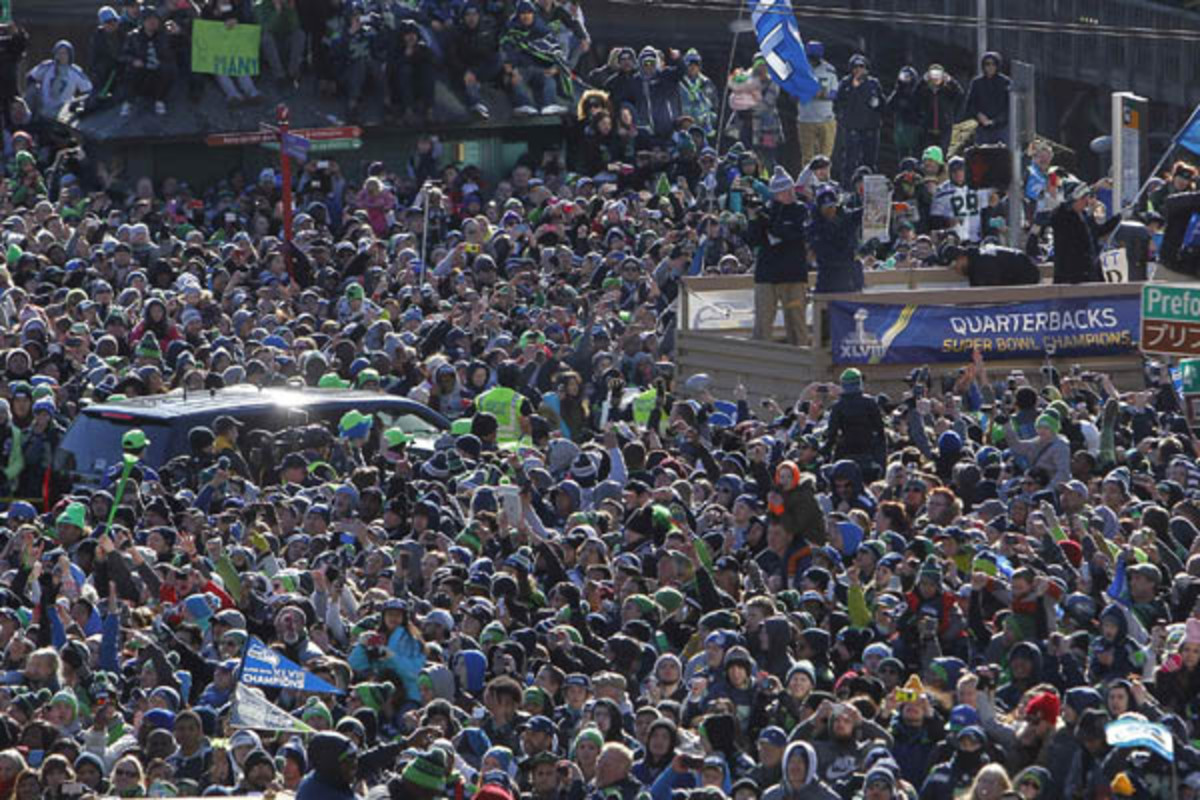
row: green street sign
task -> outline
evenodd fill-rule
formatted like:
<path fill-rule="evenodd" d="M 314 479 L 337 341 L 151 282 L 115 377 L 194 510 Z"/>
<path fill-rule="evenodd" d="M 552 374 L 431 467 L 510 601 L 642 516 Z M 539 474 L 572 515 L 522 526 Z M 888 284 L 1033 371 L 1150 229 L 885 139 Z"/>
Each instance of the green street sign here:
<path fill-rule="evenodd" d="M 362 145 L 362 140 L 358 138 L 338 138 L 340 139 L 317 140 L 311 140 L 308 150 L 309 157 L 317 153 L 358 150 Z M 279 151 L 279 142 L 266 142 L 261 146 L 274 151 Z"/>
<path fill-rule="evenodd" d="M 1200 286 L 1149 283 L 1142 287 L 1140 345 L 1142 352 L 1168 355 L 1191 356 L 1200 356 Z"/>
<path fill-rule="evenodd" d="M 0 0 L 0 24 L 5 24 L 12 21 L 12 10 L 11 6 L 12 0 Z"/>
<path fill-rule="evenodd" d="M 1179 362 L 1179 367 L 1182 377 L 1182 391 L 1187 394 L 1200 394 L 1200 359 L 1186 359 Z"/>

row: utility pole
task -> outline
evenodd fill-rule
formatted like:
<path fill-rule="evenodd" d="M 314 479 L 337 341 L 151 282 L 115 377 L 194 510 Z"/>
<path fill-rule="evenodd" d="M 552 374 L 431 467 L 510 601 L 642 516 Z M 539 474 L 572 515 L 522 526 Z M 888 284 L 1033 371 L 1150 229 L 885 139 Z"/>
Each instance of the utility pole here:
<path fill-rule="evenodd" d="M 981 64 L 983 56 L 988 50 L 988 4 L 987 0 L 976 0 L 977 8 L 976 36 L 977 38 L 977 52 L 976 65 Z"/>
<path fill-rule="evenodd" d="M 276 122 L 278 129 L 280 145 L 281 197 L 283 222 L 284 256 L 290 279 L 295 281 L 292 250 L 293 222 L 291 167 L 288 151 L 284 141 L 289 134 L 290 114 L 288 107 L 281 103 L 276 107 Z"/>
<path fill-rule="evenodd" d="M 1031 64 L 1013 60 L 1011 67 L 1011 88 L 1009 98 L 1009 150 L 1011 161 L 1011 181 L 1009 191 L 1008 226 L 1009 246 L 1019 248 L 1023 246 L 1023 217 L 1024 189 L 1023 156 L 1026 146 L 1036 138 L 1036 102 L 1034 82 L 1035 70 Z"/>

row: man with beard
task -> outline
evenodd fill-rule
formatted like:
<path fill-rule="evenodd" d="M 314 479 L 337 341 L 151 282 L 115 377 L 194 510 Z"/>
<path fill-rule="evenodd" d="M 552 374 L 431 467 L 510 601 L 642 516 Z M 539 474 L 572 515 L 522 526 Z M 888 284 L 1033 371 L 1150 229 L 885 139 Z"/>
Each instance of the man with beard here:
<path fill-rule="evenodd" d="M 1006 755 L 1005 767 L 1012 776 L 1030 765 L 1049 766 L 1055 750 L 1049 747 L 1058 725 L 1061 705 L 1058 695 L 1046 690 L 1027 700 L 1017 725 L 1007 725 L 998 720 L 991 702 L 980 693 L 978 704 L 981 719 L 984 728 L 998 744 Z"/>
<path fill-rule="evenodd" d="M 834 703 L 827 700 L 822 702 L 815 713 L 794 729 L 791 735 L 792 740 L 802 739 L 811 742 L 817 755 L 817 760 L 821 767 L 820 778 L 833 786 L 861 770 L 867 751 L 881 743 L 890 747 L 892 742 L 891 736 L 876 724 L 864 719 L 856 707 L 847 703 Z"/>
<path fill-rule="evenodd" d="M 320 648 L 308 639 L 306 616 L 302 609 L 295 605 L 285 605 L 276 615 L 274 621 L 277 638 L 284 646 L 284 655 L 298 664 L 303 665 L 313 659 L 324 655 Z"/>

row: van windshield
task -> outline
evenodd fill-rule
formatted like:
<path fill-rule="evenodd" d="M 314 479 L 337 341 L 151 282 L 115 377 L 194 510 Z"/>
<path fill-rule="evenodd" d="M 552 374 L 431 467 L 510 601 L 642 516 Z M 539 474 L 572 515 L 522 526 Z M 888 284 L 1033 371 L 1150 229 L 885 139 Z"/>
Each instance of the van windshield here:
<path fill-rule="evenodd" d="M 169 452 L 169 426 L 156 420 L 140 419 L 122 414 L 120 419 L 97 415 L 82 414 L 69 430 L 56 457 L 65 461 L 58 466 L 73 471 L 100 476 L 112 465 L 120 461 L 122 435 L 134 428 L 141 428 L 151 441 L 144 457 L 146 462 L 153 466 L 163 465 Z"/>

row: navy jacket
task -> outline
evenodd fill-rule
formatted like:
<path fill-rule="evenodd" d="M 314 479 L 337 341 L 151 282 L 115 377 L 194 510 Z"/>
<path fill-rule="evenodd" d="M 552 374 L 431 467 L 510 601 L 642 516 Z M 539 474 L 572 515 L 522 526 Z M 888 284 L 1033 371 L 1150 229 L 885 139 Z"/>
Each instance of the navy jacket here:
<path fill-rule="evenodd" d="M 839 83 L 834 108 L 839 124 L 849 129 L 878 129 L 882 123 L 882 114 L 886 105 L 886 96 L 878 80 L 872 76 L 866 76 L 860 85 L 854 86 L 852 76 L 847 76 Z"/>
<path fill-rule="evenodd" d="M 998 72 L 990 78 L 981 74 L 972 79 L 968 91 L 963 114 L 964 119 L 973 119 L 982 112 L 993 122 L 993 127 L 1007 127 L 1009 112 L 1009 95 L 1011 84 L 1009 77 Z"/>
<path fill-rule="evenodd" d="M 808 229 L 808 245 L 815 255 L 817 266 L 816 292 L 848 292 L 859 291 L 863 288 L 864 282 L 861 265 L 855 257 L 862 214 L 862 208 L 848 212 L 843 210 L 831 221 L 819 214 L 815 215 Z"/>
<path fill-rule="evenodd" d="M 755 283 L 784 283 L 808 281 L 808 267 L 805 255 L 805 230 L 808 219 L 808 209 L 804 203 L 781 204 L 772 202 L 765 211 L 765 219 L 759 220 L 755 230 L 760 246 L 755 266 Z"/>

